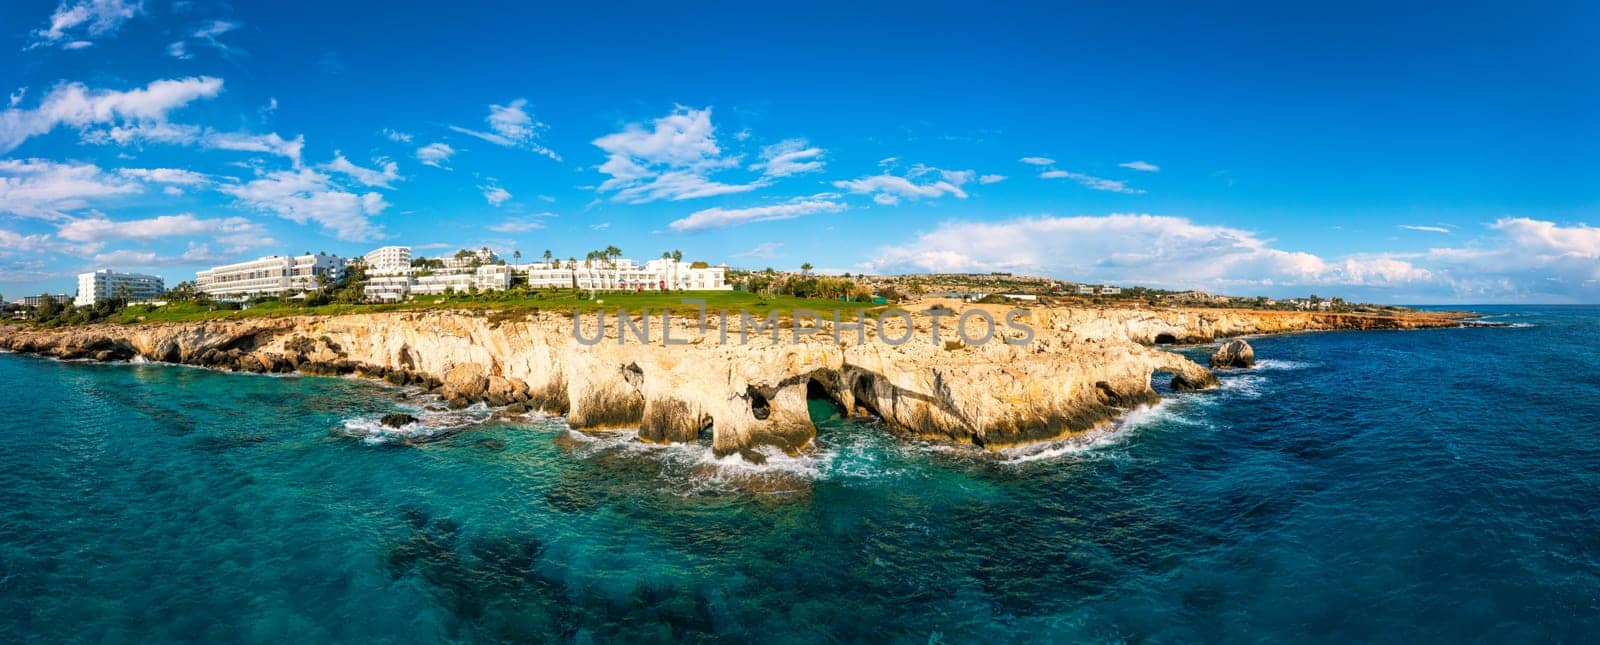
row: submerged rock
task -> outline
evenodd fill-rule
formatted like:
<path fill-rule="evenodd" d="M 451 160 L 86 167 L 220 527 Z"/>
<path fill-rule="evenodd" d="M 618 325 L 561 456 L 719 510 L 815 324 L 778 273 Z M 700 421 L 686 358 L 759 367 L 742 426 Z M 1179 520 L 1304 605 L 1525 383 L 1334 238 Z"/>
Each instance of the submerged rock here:
<path fill-rule="evenodd" d="M 1245 340 L 1236 339 L 1223 344 L 1210 358 L 1210 367 L 1215 368 L 1246 368 L 1254 366 L 1255 360 L 1253 349 Z"/>
<path fill-rule="evenodd" d="M 395 428 L 399 428 L 409 424 L 417 422 L 417 418 L 409 414 L 401 413 L 393 413 L 384 415 L 379 422 L 386 427 Z"/>

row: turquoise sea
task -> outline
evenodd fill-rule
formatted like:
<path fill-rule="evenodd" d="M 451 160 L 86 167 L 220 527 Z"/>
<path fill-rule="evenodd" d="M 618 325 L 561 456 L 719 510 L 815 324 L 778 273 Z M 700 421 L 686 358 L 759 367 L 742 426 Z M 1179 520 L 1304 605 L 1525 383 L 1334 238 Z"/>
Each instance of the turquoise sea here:
<path fill-rule="evenodd" d="M 816 454 L 754 467 L 713 459 L 704 446 L 646 447 L 626 434 L 576 435 L 555 419 L 480 422 L 481 412 L 427 418 L 437 434 L 410 442 L 368 434 L 381 413 L 408 408 L 391 389 L 358 380 L 238 375 L 165 365 L 67 363 L 0 353 L 0 642 L 435 642 L 439 641 L 1096 642 L 1380 641 L 1385 642 L 1583 642 L 1600 632 L 1600 310 L 1594 307 L 1478 307 L 1505 327 L 1393 332 L 1299 334 L 1252 339 L 1262 366 L 1225 374 L 1219 392 L 1175 395 L 1084 441 L 994 455 L 898 439 L 874 425 L 841 421 L 824 402 L 813 405 L 823 423 Z"/>

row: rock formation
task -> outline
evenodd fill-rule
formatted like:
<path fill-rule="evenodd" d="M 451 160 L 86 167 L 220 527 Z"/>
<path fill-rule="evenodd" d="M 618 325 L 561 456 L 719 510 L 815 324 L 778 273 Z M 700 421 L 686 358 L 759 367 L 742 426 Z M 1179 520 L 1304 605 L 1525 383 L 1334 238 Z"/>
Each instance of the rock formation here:
<path fill-rule="evenodd" d="M 400 428 L 411 423 L 418 421 L 418 419 L 412 415 L 401 413 L 391 413 L 383 416 L 380 420 L 381 425 L 392 428 Z"/>
<path fill-rule="evenodd" d="M 768 448 L 797 453 L 816 435 L 805 401 L 819 392 L 847 410 L 880 417 L 888 428 L 916 436 L 996 448 L 1055 439 L 1088 430 L 1157 397 L 1150 384 L 1154 372 L 1170 373 L 1176 389 L 1205 389 L 1217 384 L 1209 370 L 1179 355 L 1146 346 L 1160 333 L 1188 342 L 1228 334 L 1335 328 L 1403 328 L 1454 323 L 1448 319 L 1344 318 L 1326 314 L 1268 315 L 1276 312 L 1038 309 L 1031 311 L 1032 342 L 1018 345 L 1020 334 L 996 333 L 992 342 L 970 345 L 956 340 L 946 317 L 942 339 L 935 339 L 929 318 L 884 316 L 883 339 L 874 324 L 833 337 L 831 324 L 788 326 L 751 335 L 743 345 L 736 330 L 724 342 L 716 316 L 703 331 L 695 319 L 675 318 L 666 326 L 657 313 L 650 342 L 621 336 L 615 319 L 551 313 L 516 315 L 437 311 L 131 325 L 95 325 L 49 329 L 0 324 L 0 348 L 67 358 L 125 360 L 133 357 L 249 372 L 298 372 L 316 375 L 358 375 L 433 392 L 453 408 L 478 403 L 564 415 L 575 429 L 637 427 L 641 441 L 692 442 L 708 433 L 718 455 Z M 897 345 L 884 342 L 909 332 L 913 340 Z M 601 339 L 595 344 L 579 343 L 576 337 Z"/>
<path fill-rule="evenodd" d="M 1236 339 L 1223 344 L 1210 358 L 1210 366 L 1214 369 L 1239 368 L 1248 368 L 1255 365 L 1255 357 L 1253 349 L 1247 342 L 1241 339 Z"/>

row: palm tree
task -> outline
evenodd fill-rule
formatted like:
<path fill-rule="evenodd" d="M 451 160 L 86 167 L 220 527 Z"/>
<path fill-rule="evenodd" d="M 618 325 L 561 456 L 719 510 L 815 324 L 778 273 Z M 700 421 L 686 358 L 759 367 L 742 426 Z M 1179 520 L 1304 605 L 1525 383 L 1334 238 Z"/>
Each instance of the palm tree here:
<path fill-rule="evenodd" d="M 520 262 L 520 258 L 522 257 L 520 250 L 514 250 L 513 255 L 514 259 Z"/>
<path fill-rule="evenodd" d="M 661 255 L 662 260 L 663 259 L 671 259 L 671 253 L 667 251 L 663 251 Z"/>
<path fill-rule="evenodd" d="M 546 249 L 543 253 L 543 258 L 546 264 L 550 265 L 553 257 L 552 250 Z"/>
<path fill-rule="evenodd" d="M 801 265 L 801 269 L 802 275 L 809 275 L 813 267 L 812 263 L 806 262 Z"/>
<path fill-rule="evenodd" d="M 683 257 L 683 253 L 679 250 L 674 249 L 671 254 L 671 258 L 676 262 L 681 262 Z"/>

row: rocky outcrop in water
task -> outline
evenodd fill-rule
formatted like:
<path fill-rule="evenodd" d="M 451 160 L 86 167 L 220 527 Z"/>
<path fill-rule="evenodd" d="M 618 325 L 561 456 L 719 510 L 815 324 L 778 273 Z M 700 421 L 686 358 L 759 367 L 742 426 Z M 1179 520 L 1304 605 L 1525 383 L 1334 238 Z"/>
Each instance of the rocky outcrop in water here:
<path fill-rule="evenodd" d="M 246 372 L 362 376 L 433 392 L 454 409 L 477 403 L 564 415 L 577 430 L 636 426 L 643 441 L 687 443 L 709 433 L 714 450 L 722 455 L 767 448 L 796 453 L 816 436 L 806 403 L 813 396 L 829 397 L 847 411 L 877 417 L 890 429 L 916 436 L 996 448 L 1055 439 L 1094 428 L 1137 405 L 1158 399 L 1150 380 L 1157 371 L 1170 374 L 1177 390 L 1215 387 L 1216 378 L 1205 368 L 1180 355 L 1146 346 L 1162 333 L 1184 341 L 1231 333 L 1294 331 L 1351 323 L 1337 318 L 1259 316 L 1230 312 L 1161 312 L 1107 309 L 1038 309 L 1031 312 L 1032 343 L 1007 344 L 1003 333 L 984 345 L 958 342 L 947 325 L 938 341 L 927 316 L 885 322 L 886 339 L 912 333 L 910 343 L 888 344 L 874 325 L 833 338 L 830 323 L 781 326 L 776 341 L 765 332 L 723 343 L 715 316 L 704 331 L 694 319 L 675 319 L 667 326 L 655 315 L 652 342 L 620 337 L 614 315 L 602 326 L 591 316 L 582 317 L 575 332 L 598 343 L 578 343 L 570 314 L 488 315 L 465 312 L 408 312 L 140 325 L 97 325 L 51 329 L 0 325 L 0 347 L 66 358 L 125 360 L 133 357 Z M 1402 328 L 1412 322 L 1370 322 L 1373 328 Z"/>
<path fill-rule="evenodd" d="M 1210 358 L 1209 364 L 1213 369 L 1244 368 L 1254 367 L 1255 357 L 1253 349 L 1247 342 L 1241 339 L 1236 339 L 1223 344 Z"/>
<path fill-rule="evenodd" d="M 383 416 L 380 420 L 380 424 L 386 427 L 393 428 L 400 428 L 412 423 L 418 422 L 417 418 L 409 414 L 399 413 L 391 413 Z"/>

